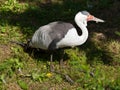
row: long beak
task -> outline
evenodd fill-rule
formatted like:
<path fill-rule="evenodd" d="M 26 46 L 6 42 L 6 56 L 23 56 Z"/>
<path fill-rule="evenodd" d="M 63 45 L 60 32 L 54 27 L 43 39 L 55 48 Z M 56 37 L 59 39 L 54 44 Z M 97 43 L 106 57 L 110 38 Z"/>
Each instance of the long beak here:
<path fill-rule="evenodd" d="M 101 22 L 106 22 L 103 20 L 95 17 L 94 16 L 93 21 L 96 21 L 96 23 Z"/>
<path fill-rule="evenodd" d="M 87 21 L 96 21 L 96 23 L 101 22 L 106 22 L 103 20 L 98 18 L 93 16 L 94 15 L 90 15 L 87 17 Z"/>

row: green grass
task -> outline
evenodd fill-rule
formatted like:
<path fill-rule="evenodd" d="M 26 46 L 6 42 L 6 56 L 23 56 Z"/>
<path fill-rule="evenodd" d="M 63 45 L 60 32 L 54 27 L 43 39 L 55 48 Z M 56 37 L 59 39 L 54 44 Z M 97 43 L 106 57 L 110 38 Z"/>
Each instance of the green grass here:
<path fill-rule="evenodd" d="M 98 0 L 93 2 L 89 0 L 75 0 L 77 1 L 69 0 L 54 0 L 50 3 L 48 3 L 44 0 L 25 0 L 27 1 L 21 0 L 5 0 L 0 2 L 0 90 L 21 90 L 19 89 L 28 90 L 50 90 L 48 89 L 55 90 L 69 90 L 67 89 L 74 90 L 120 90 L 120 42 L 119 37 L 120 39 L 119 31 L 120 33 L 120 27 L 118 23 L 120 23 L 119 12 L 119 1 L 115 2 L 111 0 Z M 60 69 L 59 63 L 61 52 L 55 53 L 54 57 L 54 61 L 53 63 L 56 71 L 62 74 L 54 73 L 50 73 L 50 60 L 49 53 L 45 53 L 35 50 L 31 50 L 26 52 L 23 48 L 15 44 L 9 42 L 10 40 L 17 41 L 26 42 L 27 38 L 31 38 L 36 29 L 43 25 L 56 20 L 60 20 L 69 22 L 73 23 L 74 15 L 81 10 L 87 10 L 94 14 L 98 17 L 105 19 L 106 23 L 102 24 L 88 23 L 89 34 L 90 32 L 89 38 L 85 44 L 81 46 L 70 49 L 65 49 L 64 67 Z M 74 83 L 72 84 L 66 80 L 64 74 L 70 76 Z M 111 11 L 113 13 L 111 16 Z"/>

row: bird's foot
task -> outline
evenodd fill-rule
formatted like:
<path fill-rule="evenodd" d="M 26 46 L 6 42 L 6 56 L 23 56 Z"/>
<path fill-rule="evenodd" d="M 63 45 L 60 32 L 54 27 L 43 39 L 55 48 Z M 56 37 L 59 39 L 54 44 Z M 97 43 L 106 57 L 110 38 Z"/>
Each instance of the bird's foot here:
<path fill-rule="evenodd" d="M 69 75 L 65 74 L 65 76 L 64 74 L 65 78 L 70 84 L 74 84 L 74 82 L 70 77 Z"/>
<path fill-rule="evenodd" d="M 50 67 L 50 72 L 54 72 L 55 70 L 54 71 L 54 66 L 51 62 Z"/>
<path fill-rule="evenodd" d="M 66 63 L 62 58 L 59 63 L 60 66 L 59 66 L 61 69 L 66 67 Z"/>

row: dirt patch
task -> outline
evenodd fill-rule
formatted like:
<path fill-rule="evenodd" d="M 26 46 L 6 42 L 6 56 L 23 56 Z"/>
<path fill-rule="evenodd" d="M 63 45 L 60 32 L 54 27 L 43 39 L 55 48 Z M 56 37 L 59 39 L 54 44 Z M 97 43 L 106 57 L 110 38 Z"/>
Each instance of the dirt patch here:
<path fill-rule="evenodd" d="M 7 86 L 7 90 L 22 90 L 17 83 L 9 83 Z"/>
<path fill-rule="evenodd" d="M 4 45 L 0 44 L 0 62 L 5 60 L 5 59 L 9 58 L 11 53 L 10 46 L 8 45 Z"/>
<path fill-rule="evenodd" d="M 30 87 L 29 85 L 29 90 L 61 90 L 66 89 L 64 90 L 68 89 L 72 89 L 73 88 L 74 90 L 75 86 L 73 85 L 72 87 L 69 83 L 65 82 L 53 84 L 52 82 L 44 82 L 43 84 L 35 83 L 31 83 Z"/>

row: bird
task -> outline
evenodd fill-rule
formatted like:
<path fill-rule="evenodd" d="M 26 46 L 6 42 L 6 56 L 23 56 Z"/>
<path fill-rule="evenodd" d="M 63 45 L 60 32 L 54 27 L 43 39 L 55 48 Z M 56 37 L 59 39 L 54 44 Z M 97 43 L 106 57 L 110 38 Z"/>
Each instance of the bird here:
<path fill-rule="evenodd" d="M 67 22 L 59 21 L 55 21 L 50 23 L 46 25 L 41 26 L 38 30 L 36 30 L 28 44 L 29 46 L 30 47 L 35 48 L 39 48 L 43 50 L 47 50 L 51 51 L 62 48 L 67 47 L 73 47 L 81 45 L 85 43 L 88 38 L 88 34 L 87 23 L 89 21 L 104 22 L 104 20 L 97 18 L 89 13 L 88 11 L 79 11 L 75 16 L 74 20 L 78 27 L 81 29 L 82 33 L 80 36 L 77 31 L 77 30 L 74 26 L 73 24 Z M 53 58 L 52 54 L 51 57 L 50 61 L 52 62 L 52 56 Z"/>
<path fill-rule="evenodd" d="M 90 14 L 88 11 L 84 10 L 85 11 L 80 11 L 75 15 L 74 20 L 77 26 L 81 29 L 82 33 L 80 36 L 79 33 L 78 35 L 77 28 L 75 28 L 73 24 L 67 22 L 59 21 L 55 21 L 48 24 L 42 26 L 37 29 L 39 30 L 36 30 L 32 37 L 29 41 L 27 45 L 28 46 L 34 48 L 36 48 L 44 50 L 52 51 L 66 47 L 74 47 L 84 44 L 88 38 L 88 34 L 87 23 L 89 21 L 104 22 L 104 20 L 98 18 Z M 51 54 L 50 60 L 52 63 L 52 60 L 53 56 Z"/>
<path fill-rule="evenodd" d="M 86 27 L 87 26 L 87 22 L 89 21 L 104 22 L 104 20 L 97 18 L 90 14 L 89 12 L 85 11 L 80 11 L 82 12 L 78 12 L 75 16 L 75 22 L 80 29 L 81 29 L 82 33 L 83 34 L 79 36 L 75 27 L 70 23 L 65 22 L 61 21 L 58 21 L 52 22 L 46 25 L 42 26 L 37 30 L 35 32 L 32 37 L 31 41 L 29 42 L 29 46 L 35 48 L 39 48 L 45 50 L 53 50 L 65 47 L 73 47 L 81 45 L 85 43 L 88 37 L 88 31 Z"/>

